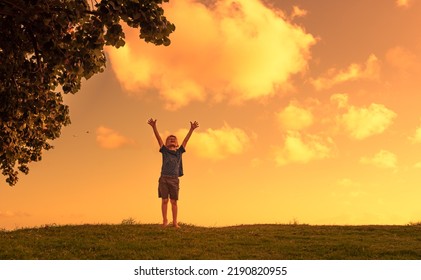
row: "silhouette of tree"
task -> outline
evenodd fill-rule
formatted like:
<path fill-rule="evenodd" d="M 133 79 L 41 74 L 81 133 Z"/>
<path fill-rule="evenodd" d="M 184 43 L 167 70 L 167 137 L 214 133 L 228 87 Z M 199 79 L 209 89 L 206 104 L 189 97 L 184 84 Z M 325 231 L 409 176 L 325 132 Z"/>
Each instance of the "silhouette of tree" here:
<path fill-rule="evenodd" d="M 51 140 L 59 137 L 62 127 L 70 123 L 68 106 L 63 103 L 63 94 L 74 93 L 80 90 L 82 78 L 88 79 L 99 72 L 103 72 L 106 65 L 104 46 L 109 45 L 117 48 L 125 45 L 122 21 L 130 27 L 139 29 L 140 38 L 153 44 L 168 46 L 170 42 L 169 35 L 175 30 L 175 26 L 166 19 L 161 4 L 167 0 L 20 0 L 0 0 L 0 168 L 8 184 L 12 186 L 17 183 L 19 171 L 25 174 L 29 172 L 28 163 L 41 160 L 43 150 L 52 149 Z"/>

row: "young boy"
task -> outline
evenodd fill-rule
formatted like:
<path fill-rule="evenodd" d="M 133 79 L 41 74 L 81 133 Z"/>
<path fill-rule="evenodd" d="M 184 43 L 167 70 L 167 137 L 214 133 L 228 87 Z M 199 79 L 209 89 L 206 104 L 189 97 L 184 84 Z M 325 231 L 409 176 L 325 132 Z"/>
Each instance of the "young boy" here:
<path fill-rule="evenodd" d="M 191 127 L 180 147 L 178 144 L 177 138 L 173 135 L 168 136 L 164 144 L 161 137 L 158 132 L 156 124 L 157 120 L 148 119 L 148 124 L 152 126 L 156 138 L 160 147 L 160 152 L 162 153 L 163 159 L 160 179 L 159 177 L 158 196 L 163 199 L 161 207 L 164 227 L 168 225 L 167 213 L 168 201 L 170 200 L 172 208 L 173 226 L 178 228 L 177 216 L 178 208 L 177 203 L 179 191 L 179 177 L 183 176 L 182 155 L 185 151 L 185 148 L 189 139 L 193 132 L 199 125 L 196 121 L 190 123 Z"/>

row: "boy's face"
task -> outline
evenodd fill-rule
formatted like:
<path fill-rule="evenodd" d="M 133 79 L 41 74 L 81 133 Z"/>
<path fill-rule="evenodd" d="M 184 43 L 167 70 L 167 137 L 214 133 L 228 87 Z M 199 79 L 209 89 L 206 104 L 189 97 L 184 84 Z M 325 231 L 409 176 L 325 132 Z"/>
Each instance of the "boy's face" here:
<path fill-rule="evenodd" d="M 166 140 L 166 146 L 169 147 L 178 147 L 178 142 L 176 137 L 174 136 L 169 136 Z"/>

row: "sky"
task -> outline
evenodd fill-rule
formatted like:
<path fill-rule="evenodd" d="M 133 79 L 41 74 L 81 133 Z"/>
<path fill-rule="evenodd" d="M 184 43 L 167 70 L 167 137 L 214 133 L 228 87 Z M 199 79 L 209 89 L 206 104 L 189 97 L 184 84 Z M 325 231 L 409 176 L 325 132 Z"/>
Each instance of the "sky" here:
<path fill-rule="evenodd" d="M 117 224 L 130 218 L 140 223 L 161 223 L 160 201 L 157 190 L 162 158 L 148 119 L 157 119 L 157 127 L 163 138 L 174 133 L 181 143 L 193 120 L 201 125 L 192 135 L 183 156 L 184 174 L 180 181 L 179 222 L 201 226 L 219 226 L 272 223 L 303 223 L 317 225 L 405 224 L 421 221 L 421 93 L 421 1 L 415 0 L 324 0 L 316 1 L 294 0 L 171 0 L 163 6 L 168 19 L 176 25 L 169 47 L 149 45 L 138 38 L 138 31 L 126 27 L 126 46 L 119 49 L 106 48 L 108 60 L 106 71 L 84 82 L 79 93 L 65 97 L 65 103 L 69 105 L 72 124 L 64 128 L 60 138 L 53 141 L 54 149 L 44 153 L 42 161 L 30 164 L 30 174 L 21 176 L 17 186 L 11 187 L 0 181 L 0 228 L 9 229 L 57 224 Z"/>

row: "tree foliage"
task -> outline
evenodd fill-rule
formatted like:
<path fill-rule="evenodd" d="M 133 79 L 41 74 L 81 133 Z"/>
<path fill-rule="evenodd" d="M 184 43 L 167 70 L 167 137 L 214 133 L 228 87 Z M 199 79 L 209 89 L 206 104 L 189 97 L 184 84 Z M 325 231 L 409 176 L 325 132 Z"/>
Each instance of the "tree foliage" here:
<path fill-rule="evenodd" d="M 170 44 L 169 35 L 175 30 L 175 26 L 166 19 L 161 4 L 169 0 L 104 0 L 100 1 L 84 0 L 0 0 L 0 168 L 9 185 L 15 185 L 18 179 L 19 171 L 25 174 L 29 172 L 28 163 L 41 160 L 42 151 L 52 149 L 51 140 L 58 138 L 62 127 L 70 124 L 69 109 L 63 102 L 63 94 L 74 93 L 80 90 L 82 78 L 88 79 L 97 73 L 102 72 L 106 66 L 105 45 L 120 47 L 125 45 L 122 21 L 130 27 L 139 29 L 139 37 L 149 43 L 166 46 Z"/>

